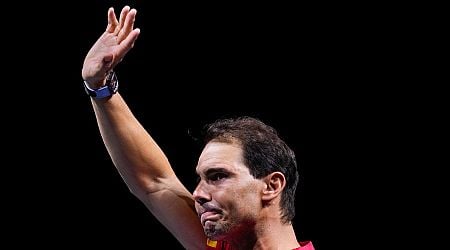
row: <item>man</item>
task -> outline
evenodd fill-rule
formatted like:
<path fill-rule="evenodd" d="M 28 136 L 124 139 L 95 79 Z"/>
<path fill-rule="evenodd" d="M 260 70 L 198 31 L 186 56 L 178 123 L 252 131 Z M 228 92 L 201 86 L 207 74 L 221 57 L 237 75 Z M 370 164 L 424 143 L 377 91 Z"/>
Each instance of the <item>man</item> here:
<path fill-rule="evenodd" d="M 112 7 L 108 11 L 108 24 L 107 28 L 90 50 L 85 59 L 82 71 L 86 91 L 90 95 L 100 131 L 106 147 L 116 167 L 131 191 L 176 238 L 187 249 L 314 249 L 311 242 L 298 242 L 292 224 L 295 212 L 294 202 L 298 176 L 294 153 L 278 136 L 273 128 L 256 119 L 248 117 L 221 120 L 209 126 L 205 138 L 205 146 L 199 158 L 196 171 L 200 178 L 197 186 L 192 195 L 176 176 L 165 155 L 150 135 L 136 119 L 118 92 L 118 81 L 113 70 L 133 46 L 140 32 L 134 25 L 136 10 L 126 6 L 122 9 L 118 21 Z"/>

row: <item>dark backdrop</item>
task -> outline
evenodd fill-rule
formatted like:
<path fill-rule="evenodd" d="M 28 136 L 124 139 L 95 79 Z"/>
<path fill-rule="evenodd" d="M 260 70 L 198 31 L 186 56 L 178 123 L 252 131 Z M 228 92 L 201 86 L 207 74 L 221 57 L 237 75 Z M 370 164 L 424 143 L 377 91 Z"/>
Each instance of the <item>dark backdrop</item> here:
<path fill-rule="evenodd" d="M 135 1 L 127 3 L 138 10 L 135 26 L 141 28 L 141 34 L 133 49 L 116 69 L 120 82 L 120 91 L 138 118 L 154 137 L 166 153 L 180 178 L 192 192 L 195 185 L 194 169 L 200 150 L 190 134 L 194 135 L 204 124 L 218 118 L 240 115 L 249 115 L 258 117 L 277 128 L 282 136 L 297 153 L 300 168 L 305 180 L 298 193 L 297 208 L 298 214 L 294 223 L 299 239 L 316 241 L 320 246 L 320 235 L 318 231 L 329 215 L 323 213 L 317 204 L 317 199 L 321 199 L 320 174 L 329 162 L 321 151 L 331 143 L 325 138 L 332 126 L 325 122 L 332 119 L 330 110 L 323 102 L 325 97 L 307 87 L 317 82 L 311 71 L 320 72 L 313 65 L 321 59 L 310 56 L 321 47 L 305 37 L 314 35 L 307 33 L 308 27 L 299 23 L 301 18 L 290 6 L 281 6 L 271 10 L 269 6 L 215 6 L 187 6 L 174 4 L 161 6 Z M 84 152 L 89 152 L 89 160 L 77 170 L 78 180 L 84 185 L 79 190 L 79 209 L 85 217 L 81 219 L 89 228 L 80 235 L 80 240 L 92 240 L 98 243 L 111 239 L 137 247 L 149 244 L 164 244 L 166 249 L 179 246 L 174 239 L 130 193 L 116 172 L 104 148 L 98 133 L 88 98 L 79 90 L 81 128 L 86 131 L 80 136 L 85 136 L 81 147 Z M 102 3 L 84 5 L 80 27 L 80 63 L 89 48 L 106 27 L 106 10 L 110 5 L 107 0 Z M 112 5 L 119 11 L 123 5 L 115 1 Z M 106 234 L 97 234 L 97 229 Z"/>
<path fill-rule="evenodd" d="M 203 125 L 219 118 L 241 115 L 255 116 L 276 128 L 296 153 L 303 180 L 298 190 L 294 226 L 299 240 L 312 240 L 317 249 L 333 249 L 336 243 L 359 234 L 357 225 L 371 219 L 365 215 L 356 216 L 372 191 L 353 194 L 366 184 L 376 160 L 369 156 L 367 142 L 382 135 L 382 130 L 368 128 L 382 123 L 372 116 L 375 107 L 367 104 L 366 100 L 377 75 L 367 74 L 363 58 L 368 52 L 353 37 L 355 23 L 350 25 L 345 15 L 334 12 L 334 6 L 266 4 L 182 4 L 173 2 L 157 4 L 140 1 L 78 1 L 74 3 L 60 3 L 35 11 L 27 9 L 36 16 L 27 28 L 37 32 L 21 51 L 33 50 L 35 56 L 24 55 L 19 66 L 33 60 L 35 73 L 24 70 L 20 75 L 36 80 L 29 85 L 43 92 L 25 92 L 34 98 L 14 114 L 21 117 L 21 135 L 30 135 L 20 143 L 26 143 L 26 153 L 14 160 L 33 162 L 18 164 L 27 167 L 26 176 L 20 186 L 22 195 L 13 195 L 23 212 L 16 218 L 20 233 L 41 234 L 32 241 L 50 246 L 100 247 L 112 244 L 128 249 L 149 248 L 162 244 L 167 249 L 182 249 L 175 240 L 128 190 L 113 166 L 100 137 L 89 99 L 82 88 L 81 67 L 87 51 L 106 27 L 107 7 L 114 6 L 118 12 L 126 3 L 138 10 L 136 25 L 142 31 L 134 47 L 116 69 L 120 84 L 119 90 L 136 116 L 164 150 L 180 178 L 192 192 L 195 186 L 194 170 L 200 149 L 193 138 Z M 22 175 L 23 168 L 18 168 L 18 175 Z M 366 84 L 364 88 L 359 85 L 362 80 Z"/>

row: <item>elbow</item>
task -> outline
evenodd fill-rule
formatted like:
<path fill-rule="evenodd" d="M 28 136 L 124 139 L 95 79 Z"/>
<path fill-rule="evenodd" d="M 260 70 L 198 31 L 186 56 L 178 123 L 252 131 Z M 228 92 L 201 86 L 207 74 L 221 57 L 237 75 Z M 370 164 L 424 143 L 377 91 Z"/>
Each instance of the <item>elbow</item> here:
<path fill-rule="evenodd" d="M 141 200 L 147 199 L 148 195 L 162 190 L 162 186 L 163 185 L 159 184 L 158 180 L 150 180 L 152 181 L 146 180 L 141 180 L 143 181 L 139 181 L 132 183 L 127 183 L 128 188 L 131 194 L 132 194 L 136 197 Z"/>

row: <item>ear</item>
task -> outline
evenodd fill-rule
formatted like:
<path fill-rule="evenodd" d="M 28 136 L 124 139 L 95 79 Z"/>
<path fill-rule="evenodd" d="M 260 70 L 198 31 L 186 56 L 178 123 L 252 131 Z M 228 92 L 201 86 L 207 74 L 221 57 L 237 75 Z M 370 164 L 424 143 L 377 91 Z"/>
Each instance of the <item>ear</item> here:
<path fill-rule="evenodd" d="M 286 184 L 285 176 L 280 172 L 274 172 L 264 177 L 265 187 L 263 191 L 262 198 L 263 201 L 270 201 L 274 199 L 280 195 Z"/>

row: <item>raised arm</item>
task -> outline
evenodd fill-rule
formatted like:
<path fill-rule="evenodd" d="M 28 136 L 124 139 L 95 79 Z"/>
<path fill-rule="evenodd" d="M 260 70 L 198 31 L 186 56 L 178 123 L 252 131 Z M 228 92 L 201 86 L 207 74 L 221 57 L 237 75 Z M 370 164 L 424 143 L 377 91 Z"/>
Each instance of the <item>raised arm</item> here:
<path fill-rule="evenodd" d="M 142 126 L 132 113 L 118 92 L 110 97 L 99 99 L 92 98 L 92 103 L 102 138 L 114 164 L 132 193 L 142 201 L 153 214 L 180 242 L 186 249 L 204 249 L 206 239 L 194 207 L 194 201 L 191 194 L 177 178 L 165 155 L 147 131 Z M 122 10 L 118 21 L 112 8 L 108 9 L 108 25 L 106 30 L 95 43 L 86 56 L 81 75 L 91 89 L 97 89 L 103 86 L 107 75 L 123 58 L 133 46 L 140 32 L 134 25 L 136 10 L 125 6 Z"/>

